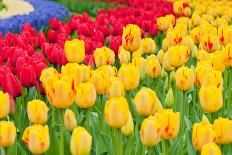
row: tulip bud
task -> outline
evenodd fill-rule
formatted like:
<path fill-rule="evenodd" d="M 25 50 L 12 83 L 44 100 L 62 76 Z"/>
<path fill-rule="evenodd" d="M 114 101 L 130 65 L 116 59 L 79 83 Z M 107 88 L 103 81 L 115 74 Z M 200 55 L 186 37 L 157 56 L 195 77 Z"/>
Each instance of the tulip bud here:
<path fill-rule="evenodd" d="M 122 81 L 124 88 L 126 91 L 131 90 L 132 90 L 138 87 L 140 80 L 140 75 L 139 68 L 134 66 L 131 64 L 123 64 L 120 68 L 118 72 L 118 76 L 121 81 Z M 134 78 L 131 78 L 132 77 Z"/>
<path fill-rule="evenodd" d="M 49 129 L 47 125 L 46 126 L 38 125 L 34 125 L 29 127 L 28 127 L 24 130 L 22 138 L 23 142 L 26 144 L 30 151 L 31 152 L 34 154 L 41 154 L 45 153 L 48 149 L 50 145 Z"/>
<path fill-rule="evenodd" d="M 194 27 L 200 25 L 202 20 L 200 15 L 196 14 L 198 13 L 193 13 L 191 19 L 192 23 Z"/>
<path fill-rule="evenodd" d="M 175 80 L 176 74 L 175 70 L 174 72 L 173 70 L 170 74 L 170 78 L 171 82 L 175 82 L 176 78 Z"/>
<path fill-rule="evenodd" d="M 0 121 L 0 146 L 3 147 L 9 147 L 9 146 L 14 144 L 16 137 L 16 128 L 13 123 L 14 122 L 8 121 Z"/>
<path fill-rule="evenodd" d="M 216 145 L 218 144 L 212 143 L 208 143 L 204 145 L 201 150 L 201 155 L 222 155 L 220 148 Z"/>
<path fill-rule="evenodd" d="M 165 98 L 165 102 L 168 108 L 169 107 L 170 109 L 170 106 L 171 108 L 174 103 L 174 99 L 173 92 L 171 88 L 169 88 L 169 90 Z"/>
<path fill-rule="evenodd" d="M 5 117 L 9 114 L 10 110 L 10 99 L 8 93 L 3 93 L 1 90 L 0 93 L 0 101 L 1 105 L 0 112 L 0 118 L 4 118 Z"/>
<path fill-rule="evenodd" d="M 173 10 L 175 14 L 179 15 L 183 14 L 184 9 L 183 2 L 179 1 L 175 1 L 173 5 Z"/>
<path fill-rule="evenodd" d="M 164 50 L 161 49 L 158 53 L 157 56 L 158 59 L 160 64 L 162 65 L 163 64 L 164 54 L 165 53 Z"/>
<path fill-rule="evenodd" d="M 126 137 L 127 136 L 131 135 L 134 131 L 134 124 L 133 119 L 130 111 L 128 114 L 128 119 L 126 124 L 122 127 L 121 128 L 122 135 L 123 133 Z"/>
<path fill-rule="evenodd" d="M 130 58 L 131 60 L 130 56 L 130 52 L 124 49 L 123 48 L 121 45 L 121 50 L 119 50 L 118 57 L 118 58 L 120 62 L 120 64 L 126 63 L 130 63 Z"/>
<path fill-rule="evenodd" d="M 76 89 L 76 94 L 75 101 L 78 107 L 79 106 L 81 108 L 88 108 L 92 107 L 95 103 L 97 94 L 96 95 L 96 90 L 93 84 L 89 82 L 85 83 L 83 83 L 79 84 L 77 88 Z"/>
<path fill-rule="evenodd" d="M 47 122 L 48 116 L 48 110 L 49 110 L 47 106 L 43 101 L 39 100 L 33 100 L 29 102 L 28 101 L 27 107 L 27 111 L 29 120 L 34 124 L 43 124 Z"/>
<path fill-rule="evenodd" d="M 147 75 L 153 78 L 155 78 L 161 75 L 161 67 L 159 62 L 156 56 L 155 55 L 151 55 L 148 57 L 147 58 L 146 71 Z"/>
<path fill-rule="evenodd" d="M 161 71 L 161 76 L 164 80 L 165 79 L 168 77 L 168 73 L 163 69 Z"/>
<path fill-rule="evenodd" d="M 78 127 L 74 129 L 71 137 L 70 148 L 70 150 L 73 155 L 86 155 L 90 154 L 92 142 L 92 137 L 85 128 L 82 127 Z"/>
<path fill-rule="evenodd" d="M 191 69 L 187 67 L 180 67 L 176 72 L 176 76 L 175 74 L 176 80 L 176 85 L 179 90 L 183 90 L 184 91 L 192 89 L 192 88 L 194 85 L 194 71 Z"/>
<path fill-rule="evenodd" d="M 195 149 L 197 150 L 201 150 L 201 149 L 204 145 L 208 143 L 213 142 L 216 140 L 216 134 L 214 130 L 212 125 L 208 122 L 208 120 L 203 117 L 204 118 L 200 123 L 196 123 L 193 125 L 192 136 L 192 143 Z"/>
<path fill-rule="evenodd" d="M 206 62 L 204 61 L 202 62 L 198 62 L 196 67 L 195 74 L 195 82 L 197 86 L 201 86 L 202 84 L 206 73 L 211 72 L 213 69 L 213 67 Z"/>
<path fill-rule="evenodd" d="M 74 131 L 72 130 L 74 129 L 78 126 L 77 125 L 76 117 L 72 110 L 68 109 L 65 111 L 64 117 L 64 121 L 66 129 L 70 132 Z"/>
<path fill-rule="evenodd" d="M 172 24 L 173 26 L 172 20 L 173 17 L 171 16 L 168 17 L 169 16 L 164 16 L 166 17 L 161 17 L 157 18 L 157 26 L 159 30 L 164 31 L 168 30 L 168 29 Z M 175 21 L 175 16 L 174 19 Z M 171 19 L 170 17 L 171 17 L 172 17 Z"/>
<path fill-rule="evenodd" d="M 118 97 L 123 97 L 125 93 L 124 90 L 124 88 L 122 82 L 116 77 L 112 77 L 108 88 L 107 93 L 109 98 Z"/>
<path fill-rule="evenodd" d="M 74 39 L 70 41 L 68 40 L 65 42 L 64 49 L 67 60 L 72 63 L 80 63 L 84 60 L 85 56 L 85 48 L 84 41 L 82 40 Z"/>
<path fill-rule="evenodd" d="M 220 144 L 227 144 L 232 142 L 232 137 L 231 133 L 232 127 L 232 121 L 227 118 L 220 118 L 222 117 L 219 118 L 215 120 L 214 121 L 214 129 L 216 133 L 216 142 Z"/>
<path fill-rule="evenodd" d="M 118 98 L 112 98 L 107 101 L 105 105 L 104 113 L 105 119 L 108 125 L 114 128 L 120 128 L 124 126 L 127 122 L 128 118 L 129 109 L 127 101 L 124 97 L 120 97 Z"/>
<path fill-rule="evenodd" d="M 169 88 L 169 77 L 166 77 L 164 83 L 164 89 L 166 92 Z"/>
<path fill-rule="evenodd" d="M 196 45 L 194 45 L 192 51 L 192 57 L 195 58 L 197 57 L 198 49 Z"/>
<path fill-rule="evenodd" d="M 149 88 L 143 87 L 143 88 L 139 90 L 135 96 L 134 101 L 136 110 L 138 114 L 144 116 L 148 116 L 153 114 L 160 109 L 162 109 L 162 106 L 156 94 L 153 90 Z"/>
<path fill-rule="evenodd" d="M 149 117 L 143 120 L 140 131 L 140 136 L 142 143 L 146 146 L 151 147 L 156 144 L 159 143 L 161 134 L 160 130 L 160 126 L 158 122 L 154 116 L 149 116 Z"/>
<path fill-rule="evenodd" d="M 136 25 L 132 24 L 128 24 L 127 26 L 123 28 L 122 41 L 123 48 L 127 50 L 128 51 L 133 52 L 137 50 L 140 46 L 141 42 L 141 32 L 140 28 Z"/>
<path fill-rule="evenodd" d="M 150 38 L 146 38 L 142 40 L 142 45 L 141 43 L 143 51 L 147 54 L 152 53 L 156 53 L 156 44 L 154 40 Z"/>
<path fill-rule="evenodd" d="M 164 38 L 162 42 L 162 49 L 165 51 L 167 51 L 169 47 L 169 42 L 167 38 Z"/>
<path fill-rule="evenodd" d="M 97 68 L 104 65 L 110 65 L 114 64 L 115 60 L 115 55 L 114 51 L 113 51 L 110 49 L 106 47 L 102 47 L 100 48 L 96 48 L 96 50 L 94 52 L 94 60 Z"/>
<path fill-rule="evenodd" d="M 172 139 L 176 137 L 178 135 L 180 126 L 180 116 L 179 112 L 176 113 L 171 110 L 173 109 L 162 109 L 155 113 L 155 117 L 160 124 L 161 132 L 161 138 L 168 139 Z"/>
<path fill-rule="evenodd" d="M 185 7 L 187 8 L 184 8 L 184 15 L 188 17 L 192 16 L 191 15 L 191 9 L 189 7 Z"/>
<path fill-rule="evenodd" d="M 222 107 L 223 105 L 223 101 L 222 90 L 221 88 L 217 88 L 217 87 L 213 85 L 214 86 L 206 86 L 208 87 L 202 86 L 200 89 L 199 93 L 200 103 L 204 111 L 209 112 L 215 112 L 219 111 Z"/>

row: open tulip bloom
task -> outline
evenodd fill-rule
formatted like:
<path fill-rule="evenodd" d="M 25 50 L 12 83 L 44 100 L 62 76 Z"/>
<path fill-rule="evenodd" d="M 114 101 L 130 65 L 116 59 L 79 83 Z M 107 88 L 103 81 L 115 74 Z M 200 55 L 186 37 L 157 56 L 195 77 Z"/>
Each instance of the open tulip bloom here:
<path fill-rule="evenodd" d="M 20 6 L 25 6 L 20 15 L 20 9 L 5 9 L 13 5 L 14 0 L 2 0 L 0 6 L 0 154 L 11 155 L 16 154 L 23 155 L 27 154 L 66 155 L 98 155 L 102 154 L 117 155 L 152 155 L 156 154 L 171 155 L 212 155 L 231 154 L 232 150 L 232 37 L 232 1 L 226 0 L 221 1 L 213 0 L 175 0 L 97 0 L 93 2 L 71 0 L 71 2 L 58 1 L 70 8 L 70 15 L 67 21 L 59 21 L 67 15 L 67 10 L 58 4 L 47 0 L 39 1 L 31 0 L 16 2 Z M 42 25 L 49 24 L 49 28 L 43 28 L 38 32 Z M 98 10 L 99 6 L 105 8 Z"/>

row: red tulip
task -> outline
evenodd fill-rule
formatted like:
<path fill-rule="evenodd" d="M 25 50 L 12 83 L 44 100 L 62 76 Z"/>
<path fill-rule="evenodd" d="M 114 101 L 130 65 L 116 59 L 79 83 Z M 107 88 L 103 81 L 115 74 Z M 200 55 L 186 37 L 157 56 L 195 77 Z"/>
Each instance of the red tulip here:
<path fill-rule="evenodd" d="M 45 41 L 46 43 L 46 38 L 43 32 L 39 32 L 38 35 L 38 40 L 39 46 L 40 48 Z"/>
<path fill-rule="evenodd" d="M 59 28 L 60 27 L 60 23 L 59 22 L 57 19 L 58 18 L 51 18 L 49 22 L 50 28 L 55 30 Z"/>
<path fill-rule="evenodd" d="M 57 40 L 57 32 L 53 30 L 49 30 L 47 36 L 48 34 L 48 41 L 52 43 L 55 43 Z"/>
<path fill-rule="evenodd" d="M 36 80 L 36 74 L 33 68 L 30 64 L 26 64 L 26 63 L 22 66 L 21 66 L 18 74 L 19 76 L 20 82 L 22 85 L 23 86 L 27 88 L 29 88 L 33 86 L 35 86 Z"/>

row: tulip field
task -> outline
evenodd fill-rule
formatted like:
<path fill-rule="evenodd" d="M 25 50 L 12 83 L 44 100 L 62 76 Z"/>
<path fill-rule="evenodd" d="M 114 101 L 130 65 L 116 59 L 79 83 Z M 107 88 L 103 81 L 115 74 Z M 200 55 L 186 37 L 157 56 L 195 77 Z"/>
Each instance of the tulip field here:
<path fill-rule="evenodd" d="M 33 154 L 52 155 L 232 155 L 232 0 L 226 0 L 0 0 L 0 155 L 29 155 Z"/>

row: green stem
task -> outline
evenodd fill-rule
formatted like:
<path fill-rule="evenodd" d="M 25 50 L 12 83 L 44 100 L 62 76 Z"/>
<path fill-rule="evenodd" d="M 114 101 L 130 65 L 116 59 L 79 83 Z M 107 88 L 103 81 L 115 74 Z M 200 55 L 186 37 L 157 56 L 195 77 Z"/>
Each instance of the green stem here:
<path fill-rule="evenodd" d="M 148 155 L 154 155 L 154 153 L 152 149 L 153 148 L 148 148 Z"/>
<path fill-rule="evenodd" d="M 167 150 L 166 144 L 166 140 L 163 139 L 162 142 L 162 149 L 163 155 L 168 155 Z"/>
<path fill-rule="evenodd" d="M 52 129 L 55 125 L 55 107 L 52 106 Z"/>
<path fill-rule="evenodd" d="M 59 110 L 60 121 L 61 125 L 60 123 L 60 147 L 59 145 L 60 149 L 60 155 L 64 155 L 64 131 L 63 133 L 64 129 L 64 110 L 62 109 Z"/>
<path fill-rule="evenodd" d="M 115 128 L 114 131 L 115 129 L 115 141 L 116 149 L 115 153 L 117 153 L 114 155 L 123 155 L 123 152 L 121 142 L 121 133 L 119 129 Z"/>
<path fill-rule="evenodd" d="M 183 97 L 182 102 L 182 108 L 181 113 L 182 111 L 181 118 L 181 135 L 185 134 L 184 133 L 185 127 L 184 123 L 184 119 L 186 107 L 185 103 L 186 105 L 185 99 L 186 101 L 185 92 L 182 92 Z"/>

